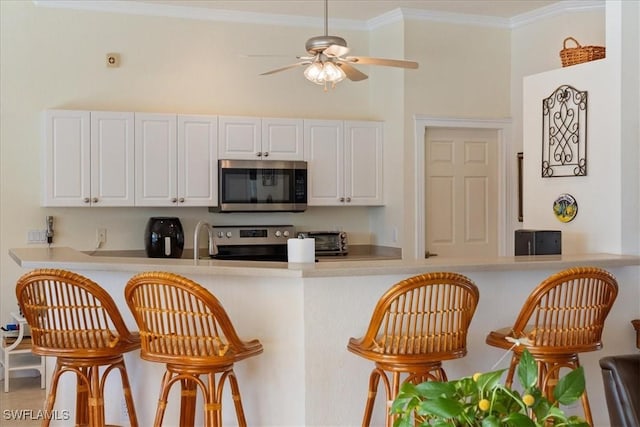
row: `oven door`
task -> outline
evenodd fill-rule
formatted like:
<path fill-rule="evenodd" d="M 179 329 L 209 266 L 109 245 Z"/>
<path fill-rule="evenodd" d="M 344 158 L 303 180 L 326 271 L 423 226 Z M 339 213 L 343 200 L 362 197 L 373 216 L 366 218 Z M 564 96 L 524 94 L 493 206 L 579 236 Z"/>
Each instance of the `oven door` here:
<path fill-rule="evenodd" d="M 300 212 L 305 210 L 307 206 L 307 163 L 302 161 L 238 160 L 219 160 L 219 205 L 216 210 L 222 212 L 252 212 L 273 211 Z"/>

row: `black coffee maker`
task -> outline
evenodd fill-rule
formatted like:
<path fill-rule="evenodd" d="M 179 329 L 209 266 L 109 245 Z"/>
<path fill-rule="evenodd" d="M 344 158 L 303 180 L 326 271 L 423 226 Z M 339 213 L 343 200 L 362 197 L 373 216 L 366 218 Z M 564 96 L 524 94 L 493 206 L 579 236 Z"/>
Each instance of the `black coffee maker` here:
<path fill-rule="evenodd" d="M 144 240 L 145 242 L 145 250 L 148 257 L 153 258 L 181 258 L 184 246 L 184 232 L 179 218 L 175 217 L 151 217 L 148 221 L 145 230 Z"/>

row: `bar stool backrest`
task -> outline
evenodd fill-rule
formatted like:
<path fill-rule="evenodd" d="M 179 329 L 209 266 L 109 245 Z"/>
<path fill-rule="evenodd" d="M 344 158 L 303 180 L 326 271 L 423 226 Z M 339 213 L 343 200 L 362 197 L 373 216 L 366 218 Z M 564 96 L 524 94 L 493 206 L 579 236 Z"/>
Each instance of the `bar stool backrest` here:
<path fill-rule="evenodd" d="M 95 282 L 78 274 L 69 271 L 57 269 L 38 269 L 24 275 L 17 281 L 16 294 L 19 305 L 31 329 L 33 348 L 34 353 L 49 356 L 82 357 L 99 357 L 116 353 L 124 349 L 139 346 L 139 342 L 127 328 L 115 303 L 109 294 Z"/>
<path fill-rule="evenodd" d="M 441 360 L 460 357 L 466 355 L 466 341 L 468 328 L 478 303 L 479 292 L 475 284 L 464 275 L 444 272 L 419 275 L 404 280 L 391 287 L 379 300 L 375 308 L 367 331 L 361 341 L 361 346 L 383 355 L 405 357 L 410 364 L 410 359 L 423 360 L 425 355 L 434 360 Z"/>
<path fill-rule="evenodd" d="M 525 337 L 529 339 L 532 347 L 545 348 L 555 348 L 558 353 L 573 353 L 596 350 L 602 347 L 601 338 L 605 320 L 616 298 L 618 291 L 617 281 L 611 273 L 596 267 L 576 267 L 564 270 L 549 277 L 539 284 L 526 300 L 513 327 L 513 335 L 517 338 Z"/>
<path fill-rule="evenodd" d="M 232 363 L 254 354 L 238 336 L 227 314 L 217 298 L 206 289 L 192 280 L 172 273 L 162 272 L 145 272 L 137 275 L 130 279 L 125 289 L 125 298 L 139 328 L 141 339 L 141 357 L 151 361 L 184 364 L 187 359 L 193 365 L 203 364 L 210 365 L 214 359 L 220 364 Z"/>

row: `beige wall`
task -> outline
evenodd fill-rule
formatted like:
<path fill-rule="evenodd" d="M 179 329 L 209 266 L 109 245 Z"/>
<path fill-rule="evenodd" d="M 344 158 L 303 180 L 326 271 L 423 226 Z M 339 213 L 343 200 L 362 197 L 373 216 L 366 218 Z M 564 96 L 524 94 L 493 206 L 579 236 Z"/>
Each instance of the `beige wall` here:
<path fill-rule="evenodd" d="M 510 74 L 513 61 L 510 30 L 490 27 L 407 20 L 376 28 L 369 33 L 345 29 L 334 31 L 347 39 L 353 54 L 402 57 L 420 61 L 420 70 L 405 72 L 399 70 L 361 66 L 372 78 L 360 83 L 345 82 L 329 93 L 307 82 L 297 70 L 266 77 L 257 74 L 295 61 L 294 55 L 302 54 L 305 39 L 323 33 L 321 28 L 233 23 L 36 7 L 31 1 L 0 1 L 0 91 L 1 95 L 0 158 L 0 275 L 3 296 L 0 322 L 16 307 L 11 295 L 16 278 L 24 272 L 7 256 L 8 248 L 25 246 L 27 230 L 44 228 L 45 214 L 56 217 L 55 244 L 85 250 L 94 249 L 96 227 L 108 228 L 106 249 L 143 248 L 142 232 L 148 217 L 156 215 L 179 215 L 187 231 L 187 247 L 192 245 L 190 235 L 197 220 L 206 218 L 215 223 L 292 223 L 300 227 L 329 228 L 341 225 L 357 243 L 371 242 L 412 248 L 414 240 L 413 174 L 413 115 L 422 114 L 444 117 L 502 118 L 511 115 Z M 205 208 L 114 208 L 40 208 L 41 111 L 51 108 L 60 108 L 351 119 L 385 120 L 385 186 L 388 206 L 380 208 L 310 208 L 305 214 L 239 215 L 209 214 Z M 105 68 L 105 53 L 120 52 L 123 65 L 117 69 Z M 291 57 L 247 58 L 241 54 L 279 53 Z M 394 228 L 398 229 L 398 242 L 393 242 Z"/>

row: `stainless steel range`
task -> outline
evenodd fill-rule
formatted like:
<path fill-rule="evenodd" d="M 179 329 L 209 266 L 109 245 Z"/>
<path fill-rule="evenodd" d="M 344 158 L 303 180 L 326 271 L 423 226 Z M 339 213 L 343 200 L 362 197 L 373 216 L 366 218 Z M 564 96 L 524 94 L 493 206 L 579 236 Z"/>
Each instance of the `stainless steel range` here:
<path fill-rule="evenodd" d="M 278 261 L 287 261 L 287 240 L 296 236 L 295 227 L 290 225 L 270 226 L 213 226 L 214 242 L 217 247 L 217 254 L 212 258 L 224 260 Z"/>

